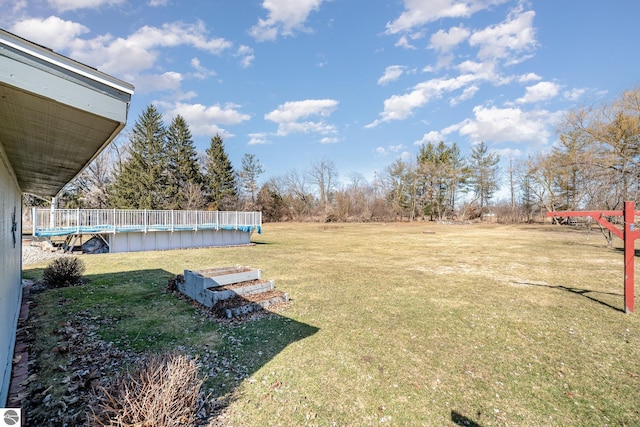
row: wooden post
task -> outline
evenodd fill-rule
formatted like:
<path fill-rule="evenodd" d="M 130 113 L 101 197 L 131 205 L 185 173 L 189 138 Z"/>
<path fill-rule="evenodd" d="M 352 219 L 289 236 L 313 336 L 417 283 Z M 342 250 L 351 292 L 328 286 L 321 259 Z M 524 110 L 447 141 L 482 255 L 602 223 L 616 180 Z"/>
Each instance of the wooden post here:
<path fill-rule="evenodd" d="M 640 237 L 640 231 L 635 229 L 634 225 L 636 214 L 635 205 L 635 201 L 624 201 L 624 210 L 596 211 L 575 211 L 547 212 L 545 216 L 573 217 L 577 216 L 586 217 L 590 217 L 617 236 L 623 240 L 624 248 L 624 309 L 625 313 L 632 313 L 634 310 L 634 283 L 635 261 L 635 240 Z M 606 216 L 622 216 L 624 225 L 622 230 L 607 220 Z"/>
<path fill-rule="evenodd" d="M 626 313 L 630 313 L 634 311 L 634 282 L 635 260 L 635 241 L 636 235 L 634 223 L 635 219 L 635 201 L 625 201 L 624 206 L 624 304 Z"/>

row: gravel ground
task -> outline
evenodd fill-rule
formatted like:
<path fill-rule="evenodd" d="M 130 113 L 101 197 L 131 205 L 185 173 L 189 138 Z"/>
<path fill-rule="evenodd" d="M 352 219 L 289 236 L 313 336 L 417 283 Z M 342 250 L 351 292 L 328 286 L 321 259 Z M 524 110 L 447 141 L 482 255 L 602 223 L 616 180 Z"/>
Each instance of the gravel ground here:
<path fill-rule="evenodd" d="M 22 243 L 22 262 L 23 266 L 39 263 L 57 258 L 62 256 L 66 256 L 68 255 L 59 250 L 54 252 L 47 250 L 43 249 L 38 246 L 32 246 L 30 242 L 27 241 Z"/>

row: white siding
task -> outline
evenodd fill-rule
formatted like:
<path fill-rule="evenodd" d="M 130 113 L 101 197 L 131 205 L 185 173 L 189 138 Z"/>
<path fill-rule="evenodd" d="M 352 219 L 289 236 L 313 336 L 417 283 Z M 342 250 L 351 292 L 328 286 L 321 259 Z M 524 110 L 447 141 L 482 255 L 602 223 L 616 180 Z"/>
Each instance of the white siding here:
<path fill-rule="evenodd" d="M 21 277 L 21 193 L 1 145 L 0 146 L 0 326 L 0 375 L 1 379 L 0 398 L 0 407 L 5 407 L 10 379 L 17 321 L 19 313 L 22 292 Z M 14 217 L 17 227 L 14 246 L 14 233 L 12 229 Z"/>

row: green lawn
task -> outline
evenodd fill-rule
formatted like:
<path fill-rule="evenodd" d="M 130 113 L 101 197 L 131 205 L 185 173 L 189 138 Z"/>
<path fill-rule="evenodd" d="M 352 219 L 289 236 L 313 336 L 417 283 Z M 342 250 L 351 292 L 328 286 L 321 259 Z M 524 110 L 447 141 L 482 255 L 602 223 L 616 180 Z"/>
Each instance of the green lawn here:
<path fill-rule="evenodd" d="M 256 246 L 83 256 L 90 282 L 83 286 L 39 293 L 32 314 L 38 320 L 41 347 L 56 345 L 50 327 L 76 312 L 87 310 L 101 321 L 98 334 L 122 348 L 145 352 L 181 351 L 198 356 L 208 380 L 205 387 L 226 406 L 225 413 L 233 426 L 299 425 L 338 426 L 397 425 L 565 426 L 569 425 L 618 426 L 640 425 L 640 322 L 638 314 L 623 314 L 623 257 L 620 249 L 607 249 L 600 232 L 545 226 L 444 225 L 429 223 L 394 224 L 265 224 L 263 235 L 253 235 Z M 238 264 L 258 268 L 292 298 L 289 304 L 272 315 L 239 324 L 220 323 L 207 318 L 189 304 L 164 291 L 168 277 L 186 270 Z M 25 277 L 38 278 L 44 265 L 26 268 Z M 45 362 L 55 367 L 56 359 Z"/>

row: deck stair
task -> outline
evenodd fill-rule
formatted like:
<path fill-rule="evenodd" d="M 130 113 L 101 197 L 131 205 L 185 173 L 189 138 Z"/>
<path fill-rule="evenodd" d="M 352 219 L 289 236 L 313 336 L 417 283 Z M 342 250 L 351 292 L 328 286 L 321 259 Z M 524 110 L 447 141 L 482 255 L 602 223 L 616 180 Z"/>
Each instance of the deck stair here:
<path fill-rule="evenodd" d="M 288 294 L 275 290 L 275 282 L 271 280 L 264 280 L 261 276 L 261 270 L 242 266 L 210 268 L 201 270 L 184 270 L 184 279 L 175 284 L 180 292 L 208 308 L 221 317 L 230 319 L 241 316 L 257 311 L 274 304 L 288 301 Z"/>

